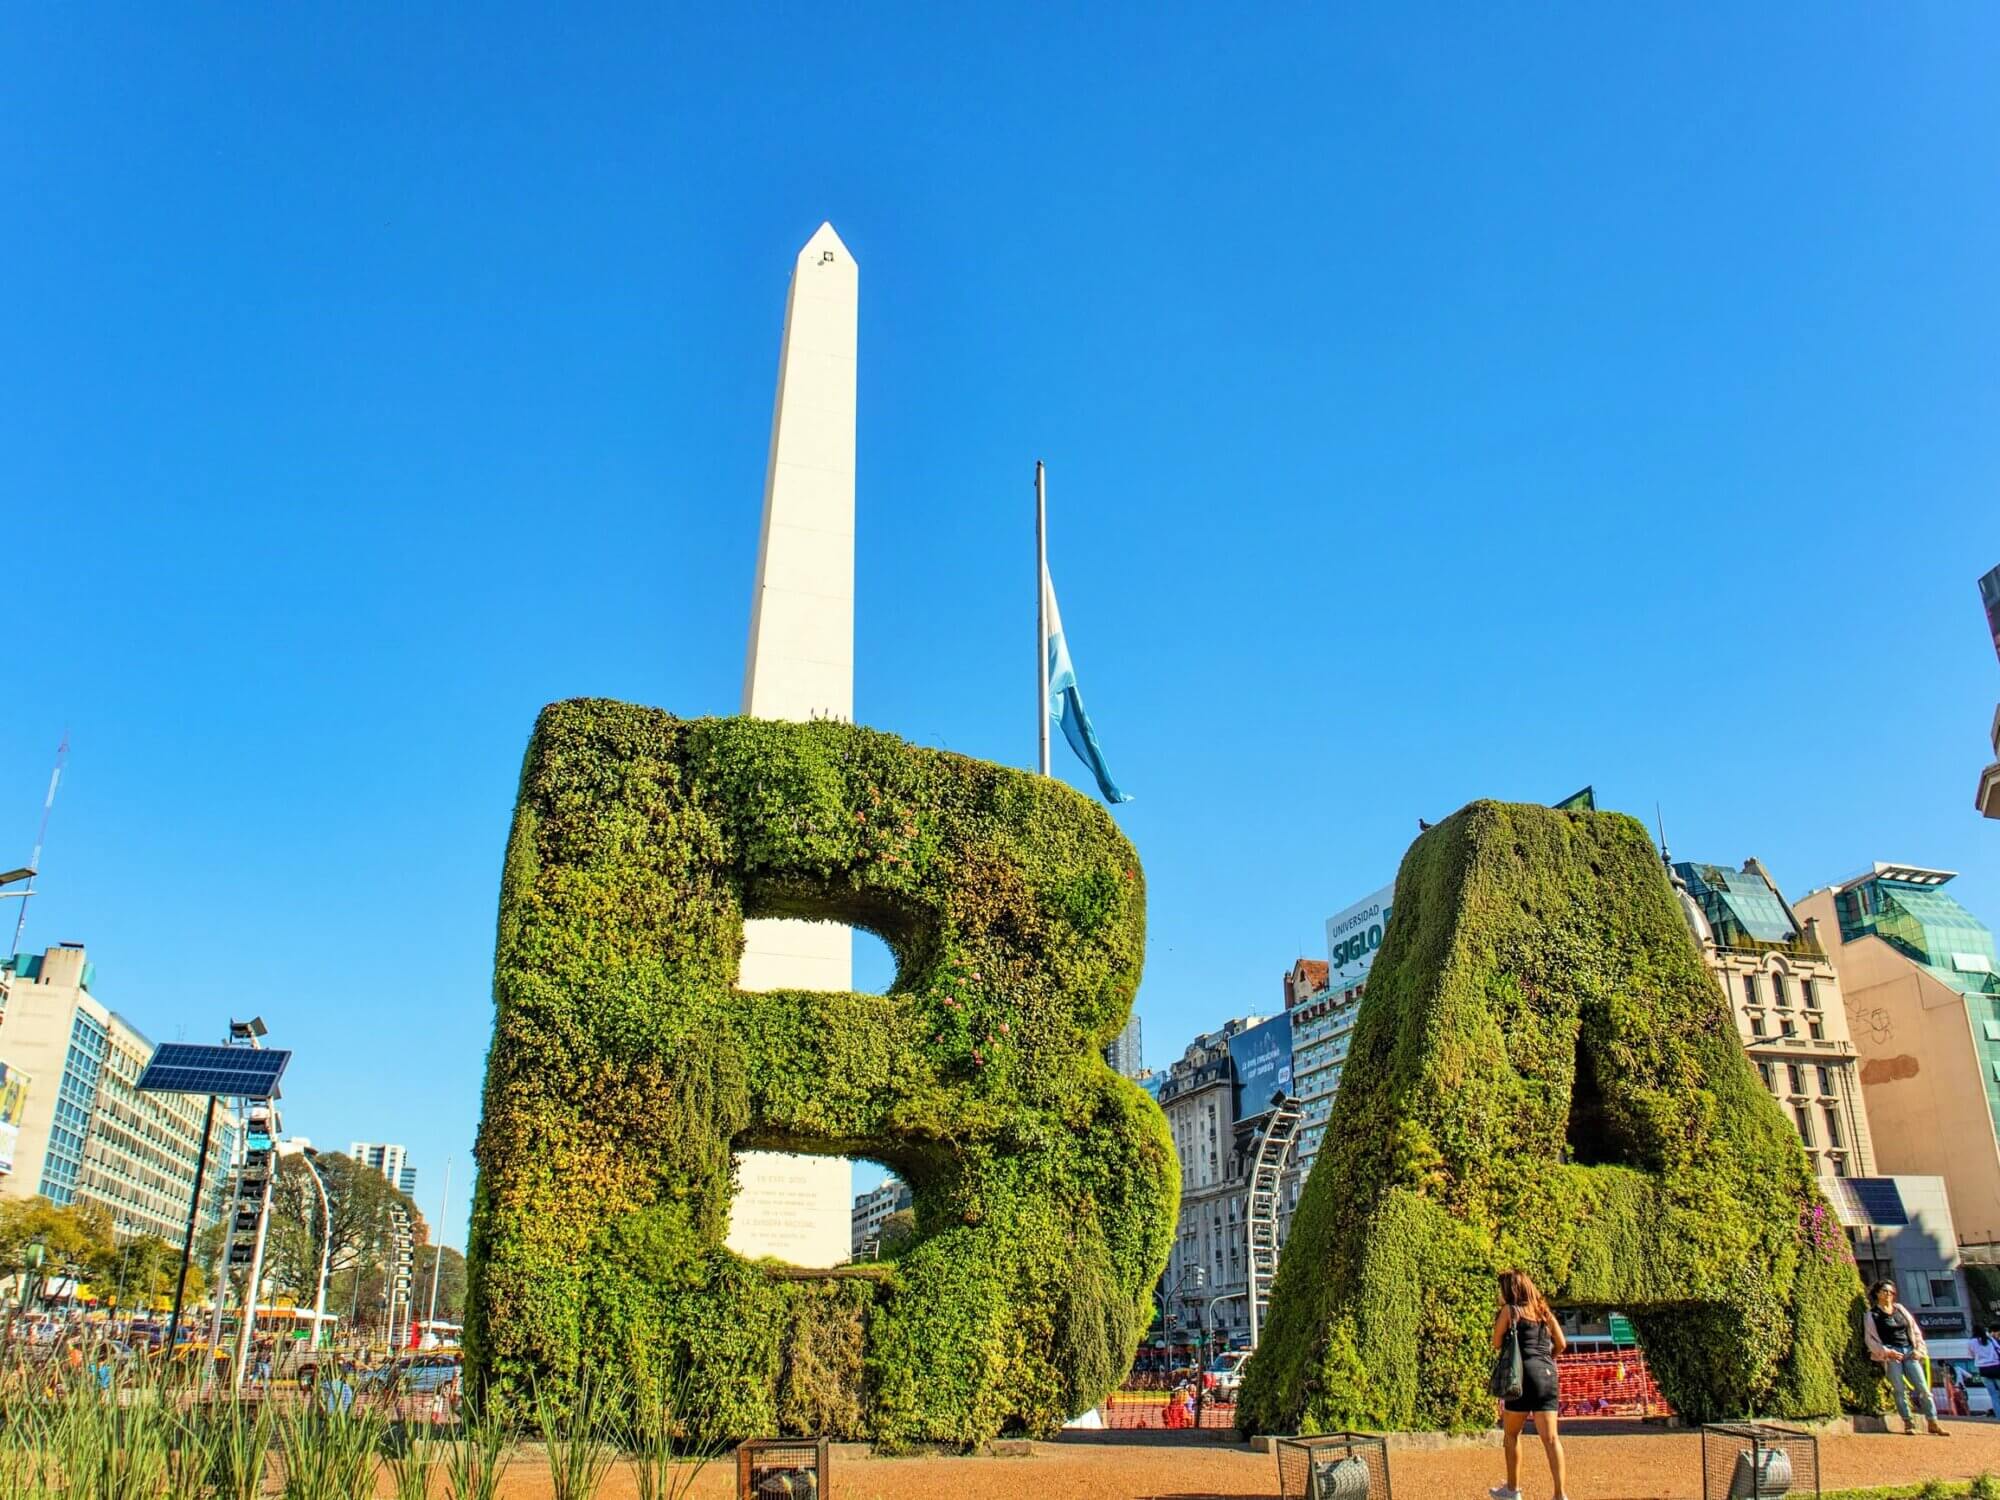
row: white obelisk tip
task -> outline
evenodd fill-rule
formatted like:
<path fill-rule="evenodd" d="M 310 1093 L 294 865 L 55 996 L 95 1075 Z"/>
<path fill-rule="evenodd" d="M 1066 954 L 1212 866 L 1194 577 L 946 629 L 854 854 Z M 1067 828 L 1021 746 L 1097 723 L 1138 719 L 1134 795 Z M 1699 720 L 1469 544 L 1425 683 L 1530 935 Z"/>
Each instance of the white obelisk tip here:
<path fill-rule="evenodd" d="M 822 223 L 801 250 L 798 259 L 800 265 L 845 263 L 856 266 L 854 258 L 829 221 Z"/>

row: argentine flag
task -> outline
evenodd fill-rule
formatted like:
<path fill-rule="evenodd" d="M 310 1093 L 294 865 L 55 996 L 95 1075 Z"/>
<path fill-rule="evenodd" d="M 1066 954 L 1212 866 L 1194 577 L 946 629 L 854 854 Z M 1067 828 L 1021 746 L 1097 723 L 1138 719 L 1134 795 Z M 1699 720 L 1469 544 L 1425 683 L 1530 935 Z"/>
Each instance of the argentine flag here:
<path fill-rule="evenodd" d="M 1075 669 L 1067 646 L 1051 578 L 1045 566 L 1042 575 L 1047 633 L 1047 695 L 1049 716 L 1077 755 L 1091 771 L 1105 800 L 1116 805 L 1133 799 L 1113 781 L 1080 695 Z"/>

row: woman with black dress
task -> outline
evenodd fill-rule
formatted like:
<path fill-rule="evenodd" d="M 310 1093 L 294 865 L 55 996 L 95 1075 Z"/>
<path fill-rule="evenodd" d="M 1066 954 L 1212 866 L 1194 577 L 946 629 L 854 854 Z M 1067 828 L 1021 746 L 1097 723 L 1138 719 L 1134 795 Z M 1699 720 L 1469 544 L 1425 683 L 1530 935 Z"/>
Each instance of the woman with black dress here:
<path fill-rule="evenodd" d="M 1567 1346 L 1557 1318 L 1527 1272 L 1507 1270 L 1498 1277 L 1500 1305 L 1492 1331 L 1492 1346 L 1497 1352 L 1510 1327 L 1518 1331 L 1523 1375 L 1521 1395 L 1504 1403 L 1502 1417 L 1507 1483 L 1488 1489 L 1494 1500 L 1519 1500 L 1519 1440 L 1523 1429 L 1532 1416 L 1544 1448 L 1554 1487 L 1554 1500 L 1566 1500 L 1565 1459 L 1558 1432 L 1559 1382 L 1554 1357 Z"/>

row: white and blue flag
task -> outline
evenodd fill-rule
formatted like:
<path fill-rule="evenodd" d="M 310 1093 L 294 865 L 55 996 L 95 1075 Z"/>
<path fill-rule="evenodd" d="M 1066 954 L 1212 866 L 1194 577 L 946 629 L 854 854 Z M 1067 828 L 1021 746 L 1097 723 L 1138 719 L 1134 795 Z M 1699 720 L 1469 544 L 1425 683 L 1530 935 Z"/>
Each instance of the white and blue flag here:
<path fill-rule="evenodd" d="M 1133 800 L 1113 780 L 1080 695 L 1076 673 L 1067 645 L 1050 575 L 1045 566 L 1042 575 L 1047 631 L 1047 700 L 1049 716 L 1077 755 L 1091 771 L 1105 800 L 1115 804 Z"/>

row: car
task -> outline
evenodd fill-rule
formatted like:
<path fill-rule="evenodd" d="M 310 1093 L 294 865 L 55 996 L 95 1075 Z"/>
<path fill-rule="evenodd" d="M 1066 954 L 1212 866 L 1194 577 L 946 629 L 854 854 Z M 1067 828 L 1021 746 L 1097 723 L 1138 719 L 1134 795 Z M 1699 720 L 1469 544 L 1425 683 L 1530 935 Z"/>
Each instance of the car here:
<path fill-rule="evenodd" d="M 1970 1361 L 1938 1361 L 1934 1367 L 1933 1376 L 1936 1388 L 1955 1387 L 1967 1415 L 1994 1416 L 1992 1397 Z M 1940 1410 L 1943 1410 L 1944 1397 L 1940 1396 Z"/>
<path fill-rule="evenodd" d="M 435 1392 L 453 1384 L 460 1378 L 462 1360 L 456 1355 L 421 1354 L 398 1359 L 362 1374 L 359 1383 L 364 1386 L 420 1394 Z"/>
<path fill-rule="evenodd" d="M 1249 1357 L 1250 1350 L 1229 1350 L 1217 1355 L 1211 1362 L 1206 1372 L 1206 1383 L 1219 1399 L 1233 1402 L 1240 1387 L 1242 1367 Z"/>

